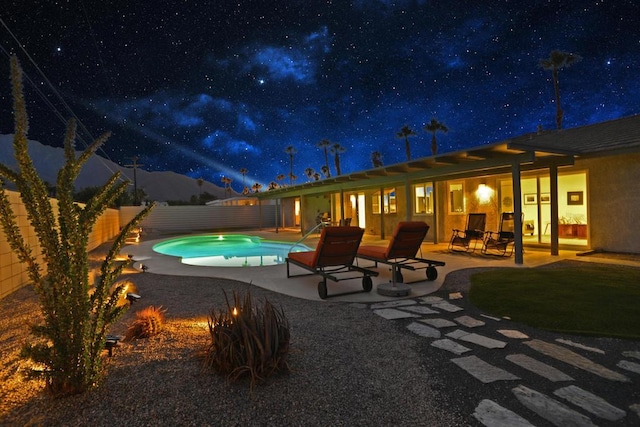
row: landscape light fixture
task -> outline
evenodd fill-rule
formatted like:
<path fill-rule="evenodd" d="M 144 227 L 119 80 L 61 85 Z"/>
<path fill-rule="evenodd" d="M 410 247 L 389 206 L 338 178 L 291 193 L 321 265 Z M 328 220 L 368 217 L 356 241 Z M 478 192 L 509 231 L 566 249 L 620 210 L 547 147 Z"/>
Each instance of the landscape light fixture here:
<path fill-rule="evenodd" d="M 140 295 L 133 293 L 127 293 L 126 298 L 131 304 L 132 304 L 140 299 L 141 297 Z"/>
<path fill-rule="evenodd" d="M 105 341 L 105 348 L 108 352 L 108 357 L 112 357 L 113 353 L 113 349 L 117 346 L 119 341 L 123 339 L 123 337 L 118 335 L 107 335 Z"/>

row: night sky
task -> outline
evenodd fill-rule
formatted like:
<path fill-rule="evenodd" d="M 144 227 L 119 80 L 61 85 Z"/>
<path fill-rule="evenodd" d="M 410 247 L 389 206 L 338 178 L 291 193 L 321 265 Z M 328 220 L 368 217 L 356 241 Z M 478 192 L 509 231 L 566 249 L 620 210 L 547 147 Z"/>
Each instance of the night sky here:
<path fill-rule="evenodd" d="M 555 49 L 579 54 L 583 60 L 558 72 L 565 129 L 640 113 L 640 4 L 637 0 L 565 1 L 543 0 L 449 0 L 261 1 L 3 0 L 0 12 L 0 68 L 0 133 L 12 133 L 11 102 L 8 79 L 10 53 L 16 53 L 31 83 L 26 82 L 31 138 L 49 145 L 61 146 L 65 120 L 74 113 L 94 138 L 109 129 L 113 134 L 101 154 L 123 165 L 136 155 L 145 170 L 170 170 L 221 185 L 221 176 L 231 177 L 235 191 L 242 191 L 241 168 L 247 168 L 246 185 L 259 182 L 265 186 L 281 174 L 288 176 L 290 165 L 286 147 L 295 146 L 293 169 L 299 183 L 306 182 L 305 168 L 319 172 L 326 160 L 316 144 L 324 138 L 345 148 L 340 157 L 342 174 L 372 168 L 370 152 L 379 151 L 385 165 L 406 161 L 404 140 L 395 136 L 405 124 L 418 134 L 410 138 L 412 159 L 431 155 L 430 136 L 422 127 L 434 117 L 450 130 L 437 133 L 440 153 L 496 142 L 537 129 L 555 129 L 555 105 L 551 74 L 537 65 Z M 332 176 L 336 174 L 332 155 L 328 160 Z"/>

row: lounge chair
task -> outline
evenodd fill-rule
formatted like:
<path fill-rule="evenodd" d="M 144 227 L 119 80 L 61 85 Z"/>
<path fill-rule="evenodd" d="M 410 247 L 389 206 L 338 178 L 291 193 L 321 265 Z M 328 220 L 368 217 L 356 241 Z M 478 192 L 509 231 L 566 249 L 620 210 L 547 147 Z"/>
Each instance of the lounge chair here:
<path fill-rule="evenodd" d="M 499 231 L 495 232 L 487 231 L 481 252 L 484 254 L 506 256 L 508 251 L 509 251 L 508 257 L 513 254 L 515 243 L 515 216 L 514 212 L 503 212 L 500 218 Z"/>
<path fill-rule="evenodd" d="M 318 292 L 321 299 L 328 298 L 327 279 L 336 282 L 352 279 L 362 278 L 363 292 L 370 292 L 372 288 L 372 281 L 371 276 L 377 276 L 378 272 L 352 265 L 365 230 L 358 227 L 339 227 L 329 226 L 322 229 L 319 241 L 315 251 L 295 252 L 289 253 L 286 259 L 287 271 L 287 278 L 306 275 L 320 275 L 324 279 L 318 283 Z M 292 275 L 290 271 L 290 263 L 311 272 L 309 273 Z M 332 296 L 350 294 L 355 292 L 343 292 L 345 293 L 330 295 Z"/>
<path fill-rule="evenodd" d="M 453 251 L 459 251 L 474 252 L 479 242 L 481 246 L 484 244 L 486 219 L 486 213 L 469 213 L 467 220 L 467 225 L 465 230 L 453 229 L 453 233 L 448 248 Z"/>
<path fill-rule="evenodd" d="M 431 281 L 437 279 L 438 273 L 435 266 L 444 266 L 445 262 L 426 259 L 422 258 L 421 246 L 430 226 L 423 222 L 414 221 L 412 222 L 400 222 L 396 227 L 389 243 L 387 247 L 373 246 L 361 246 L 358 250 L 357 257 L 375 262 L 375 267 L 379 263 L 387 264 L 391 266 L 392 274 L 392 284 L 403 283 L 403 276 L 401 270 L 404 269 L 415 271 L 421 269 L 426 269 L 426 278 Z M 416 256 L 420 251 L 420 257 Z"/>

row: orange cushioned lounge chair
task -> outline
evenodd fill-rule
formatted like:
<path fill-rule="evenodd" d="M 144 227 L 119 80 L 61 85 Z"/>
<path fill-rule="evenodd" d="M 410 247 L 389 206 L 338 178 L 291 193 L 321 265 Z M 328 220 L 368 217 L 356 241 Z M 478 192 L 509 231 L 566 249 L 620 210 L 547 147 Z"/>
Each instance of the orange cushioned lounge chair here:
<path fill-rule="evenodd" d="M 392 283 L 403 283 L 403 278 L 401 269 L 413 270 L 426 269 L 426 279 L 431 281 L 436 279 L 438 274 L 435 266 L 444 266 L 446 262 L 425 259 L 421 257 L 421 245 L 429 229 L 429 225 L 420 221 L 406 222 L 398 224 L 387 247 L 371 246 L 360 246 L 356 257 L 368 260 L 374 261 L 376 266 L 380 263 L 391 265 L 392 273 Z M 416 256 L 420 250 L 420 257 Z"/>
<path fill-rule="evenodd" d="M 328 297 L 327 286 L 327 279 L 337 282 L 351 279 L 362 278 L 363 292 L 370 292 L 372 288 L 372 281 L 371 276 L 377 276 L 378 272 L 352 265 L 365 230 L 358 227 L 344 226 L 334 227 L 330 226 L 322 229 L 319 242 L 315 251 L 295 252 L 289 253 L 286 259 L 287 271 L 287 278 L 306 275 L 320 275 L 324 279 L 318 283 L 318 291 L 320 298 L 324 299 Z M 291 275 L 290 271 L 290 263 L 312 273 Z M 343 292 L 345 293 L 330 295 L 332 296 L 350 294 L 355 292 Z"/>

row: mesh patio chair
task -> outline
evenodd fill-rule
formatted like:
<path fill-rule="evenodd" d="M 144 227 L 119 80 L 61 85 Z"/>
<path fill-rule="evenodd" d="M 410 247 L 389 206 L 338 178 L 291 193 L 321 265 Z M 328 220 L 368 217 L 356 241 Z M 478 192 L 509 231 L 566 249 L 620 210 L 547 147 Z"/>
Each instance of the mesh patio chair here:
<path fill-rule="evenodd" d="M 453 229 L 453 233 L 448 246 L 449 250 L 456 251 L 474 252 L 479 243 L 482 247 L 485 237 L 486 213 L 469 213 L 467 220 L 467 227 L 463 230 Z"/>

